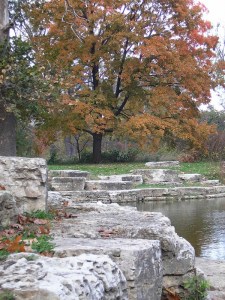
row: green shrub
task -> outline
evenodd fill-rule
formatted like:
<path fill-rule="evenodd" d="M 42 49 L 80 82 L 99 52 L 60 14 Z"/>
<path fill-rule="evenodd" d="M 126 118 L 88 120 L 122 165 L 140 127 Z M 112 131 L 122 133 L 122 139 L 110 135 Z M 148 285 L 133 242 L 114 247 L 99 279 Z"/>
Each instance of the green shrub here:
<path fill-rule="evenodd" d="M 3 249 L 1 249 L 0 252 L 0 261 L 6 260 L 7 256 L 8 258 L 9 252 L 7 250 Z"/>
<path fill-rule="evenodd" d="M 184 282 L 184 287 L 187 291 L 188 292 L 188 296 L 184 299 L 189 300 L 202 300 L 206 299 L 207 295 L 207 291 L 210 285 L 209 284 L 207 280 L 206 280 L 202 277 L 198 275 L 195 275 L 191 277 Z"/>
<path fill-rule="evenodd" d="M 47 219 L 51 220 L 54 219 L 54 214 L 50 212 L 47 212 L 43 210 L 36 210 L 34 211 L 33 211 L 29 213 L 25 213 L 25 215 L 30 217 L 32 218 L 43 219 Z"/>
<path fill-rule="evenodd" d="M 13 292 L 7 291 L 0 291 L 0 300 L 15 300 L 15 298 L 13 294 L 11 293 Z"/>
<path fill-rule="evenodd" d="M 39 237 L 37 237 L 37 242 L 33 242 L 31 246 L 32 249 L 39 253 L 48 252 L 52 252 L 54 248 L 55 245 L 49 241 L 52 240 L 52 237 L 47 235 L 42 235 Z"/>

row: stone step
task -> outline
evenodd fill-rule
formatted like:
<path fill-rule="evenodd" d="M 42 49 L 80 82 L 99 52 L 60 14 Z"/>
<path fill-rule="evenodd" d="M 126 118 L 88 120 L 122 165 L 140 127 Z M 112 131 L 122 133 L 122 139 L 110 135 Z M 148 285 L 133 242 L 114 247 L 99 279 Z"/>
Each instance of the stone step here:
<path fill-rule="evenodd" d="M 200 182 L 204 180 L 205 179 L 203 175 L 199 174 L 190 174 L 184 173 L 186 174 L 179 174 L 178 176 L 182 181 L 187 182 Z"/>
<path fill-rule="evenodd" d="M 124 275 L 117 265 L 107 255 L 101 255 L 85 254 L 74 257 L 68 257 L 62 258 L 41 256 L 36 254 L 32 254 L 32 261 L 30 258 L 32 253 L 18 253 L 9 255 L 6 261 L 0 264 L 0 282 L 1 290 L 13 291 L 13 299 L 22 300 L 28 299 L 45 300 L 60 300 L 91 299 L 95 300 L 106 299 L 119 299 L 128 300 L 126 279 Z M 12 297 L 2 297 L 5 299 L 12 299 Z"/>
<path fill-rule="evenodd" d="M 116 181 L 130 181 L 135 185 L 142 184 L 143 182 L 143 180 L 142 175 L 123 174 L 119 175 L 115 175 L 105 176 L 99 176 L 98 175 L 99 179 L 104 180 L 115 182 Z"/>
<path fill-rule="evenodd" d="M 84 190 L 85 182 L 85 177 L 53 177 L 51 181 L 51 187 L 50 185 L 51 190 L 56 191 L 77 191 Z"/>
<path fill-rule="evenodd" d="M 74 170 L 49 170 L 48 175 L 49 173 L 49 177 L 82 177 L 89 178 L 90 174 L 90 173 L 86 171 Z"/>
<path fill-rule="evenodd" d="M 159 168 L 174 167 L 178 167 L 179 165 L 179 161 L 159 161 L 157 162 L 149 162 L 145 163 L 145 166 L 152 168 L 161 167 Z"/>
<path fill-rule="evenodd" d="M 85 255 L 89 254 L 100 255 L 108 255 L 116 264 L 123 273 L 127 281 L 128 295 L 128 300 L 134 300 L 138 299 L 145 300 L 160 300 L 162 291 L 162 280 L 163 272 L 160 242 L 155 240 L 134 239 L 136 240 L 122 238 L 106 239 L 107 238 L 98 239 L 66 238 L 56 238 L 54 241 L 55 245 L 54 252 L 54 256 L 61 257 L 75 257 L 81 254 Z M 102 228 L 102 233 L 104 236 L 104 231 Z"/>
<path fill-rule="evenodd" d="M 221 184 L 219 180 L 203 180 L 202 182 L 201 180 L 201 184 L 207 186 L 217 186 Z"/>
<path fill-rule="evenodd" d="M 85 186 L 84 189 L 88 191 L 93 190 L 123 190 L 130 189 L 133 187 L 133 183 L 130 181 L 119 181 L 101 180 L 90 180 L 85 182 Z"/>
<path fill-rule="evenodd" d="M 96 202 L 100 201 L 104 203 L 119 203 L 140 202 L 144 201 L 145 202 L 157 200 L 169 200 L 202 199 L 225 197 L 225 186 L 224 186 L 190 187 L 159 188 L 132 189 L 130 190 L 92 190 L 74 191 L 48 192 L 48 205 L 56 207 L 60 207 L 64 200 L 69 201 L 75 203 L 88 202 Z"/>
<path fill-rule="evenodd" d="M 143 182 L 147 184 L 167 183 L 177 183 L 181 182 L 181 180 L 178 175 L 178 171 L 177 170 L 163 169 L 137 169 L 132 172 L 132 174 L 141 175 L 142 175 L 143 179 Z"/>

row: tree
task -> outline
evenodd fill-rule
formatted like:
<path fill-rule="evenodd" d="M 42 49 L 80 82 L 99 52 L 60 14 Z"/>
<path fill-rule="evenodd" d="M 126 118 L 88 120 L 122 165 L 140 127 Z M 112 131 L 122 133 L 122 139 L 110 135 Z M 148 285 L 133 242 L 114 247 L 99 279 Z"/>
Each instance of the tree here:
<path fill-rule="evenodd" d="M 0 93 L 0 155 L 7 156 L 16 156 L 16 144 L 15 117 L 12 113 L 7 111 L 4 99 L 2 93 Z M 3 77 L 2 70 L 4 70 L 3 65 L 4 58 L 7 54 L 8 48 L 9 22 L 8 9 L 8 0 L 2 0 L 0 3 L 0 72 L 0 86 L 3 82 Z"/>
<path fill-rule="evenodd" d="M 205 138 L 210 131 L 210 126 L 198 122 L 199 112 L 199 105 L 210 102 L 210 90 L 214 84 L 211 78 L 212 66 L 212 59 L 217 41 L 217 37 L 207 34 L 211 27 L 210 23 L 203 20 L 202 15 L 205 9 L 203 5 L 195 3 L 191 0 L 143 0 L 139 1 L 131 0 L 117 0 L 113 1 L 105 0 L 50 0 L 29 4 L 26 8 L 33 31 L 32 42 L 39 62 L 49 70 L 53 81 L 60 89 L 59 101 L 50 107 L 49 112 L 57 114 L 53 125 L 73 134 L 82 131 L 91 134 L 93 138 L 93 161 L 97 163 L 101 160 L 101 144 L 104 134 L 113 134 L 128 137 L 139 142 L 141 146 L 156 147 L 163 136 L 169 134 L 189 141 L 192 146 L 199 148 L 203 145 Z M 59 119 L 59 110 L 61 114 Z"/>
<path fill-rule="evenodd" d="M 21 5 L 25 1 L 9 1 L 9 6 L 7 1 L 0 2 L 0 19 L 5 25 L 0 26 L 2 30 L 0 35 L 1 39 L 0 52 L 0 155 L 7 156 L 15 156 L 17 151 L 16 146 L 16 130 L 17 120 L 19 124 L 33 122 L 41 121 L 45 112 L 42 108 L 41 103 L 44 100 L 46 104 L 49 98 L 48 93 L 53 91 L 40 68 L 35 62 L 34 53 L 29 43 L 29 39 L 25 39 L 24 30 L 21 37 L 20 29 L 26 25 L 27 26 Z M 14 33 L 9 37 L 8 30 L 17 28 Z M 8 11 L 10 14 L 10 19 L 8 16 Z"/>

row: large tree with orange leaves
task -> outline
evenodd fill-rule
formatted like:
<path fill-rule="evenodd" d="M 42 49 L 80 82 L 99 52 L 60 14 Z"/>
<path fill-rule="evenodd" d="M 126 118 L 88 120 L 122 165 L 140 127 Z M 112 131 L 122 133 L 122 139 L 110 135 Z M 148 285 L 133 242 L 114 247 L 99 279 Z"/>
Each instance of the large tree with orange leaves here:
<path fill-rule="evenodd" d="M 60 112 L 55 119 L 61 120 L 61 128 L 68 132 L 84 131 L 90 133 L 93 137 L 93 162 L 99 162 L 101 158 L 101 144 L 103 136 L 108 133 L 113 133 L 136 140 L 142 145 L 157 146 L 161 138 L 168 134 L 183 139 L 189 140 L 192 145 L 200 148 L 211 128 L 197 122 L 199 105 L 210 102 L 210 90 L 214 84 L 211 78 L 213 50 L 217 42 L 217 38 L 208 34 L 211 27 L 210 23 L 203 20 L 202 15 L 205 9 L 200 3 L 196 4 L 191 0 L 77 0 L 48 0 L 31 4 L 28 12 L 34 32 L 32 40 L 37 56 L 37 61 L 43 65 L 43 72 L 51 71 L 48 78 L 58 86 L 61 93 L 57 103 L 48 103 L 49 112 Z"/>

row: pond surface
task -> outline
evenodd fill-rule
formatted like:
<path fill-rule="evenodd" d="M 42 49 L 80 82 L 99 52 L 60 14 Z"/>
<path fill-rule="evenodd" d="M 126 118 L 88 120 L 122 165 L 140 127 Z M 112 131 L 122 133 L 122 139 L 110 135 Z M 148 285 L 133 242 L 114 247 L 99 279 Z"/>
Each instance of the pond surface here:
<path fill-rule="evenodd" d="M 171 222 L 179 236 L 183 237 L 191 243 L 195 249 L 197 256 L 213 259 L 220 259 L 225 260 L 225 198 L 219 199 L 191 200 L 167 202 L 162 201 L 143 203 L 138 204 L 137 209 L 141 211 L 152 211 L 161 212 L 171 220 Z"/>

